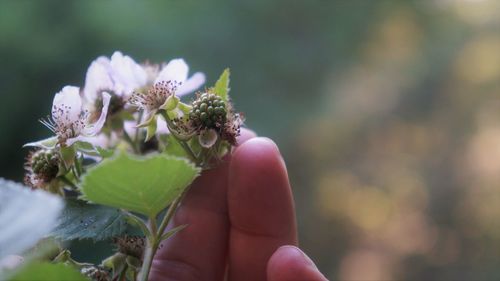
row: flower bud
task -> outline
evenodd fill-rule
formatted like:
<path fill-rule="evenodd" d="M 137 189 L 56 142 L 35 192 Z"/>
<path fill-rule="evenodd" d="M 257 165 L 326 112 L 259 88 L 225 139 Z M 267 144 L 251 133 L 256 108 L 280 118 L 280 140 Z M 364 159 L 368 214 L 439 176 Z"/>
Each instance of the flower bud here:
<path fill-rule="evenodd" d="M 59 155 L 55 150 L 50 150 L 40 149 L 32 152 L 28 155 L 26 163 L 25 168 L 27 172 L 25 178 L 25 183 L 30 186 L 36 188 L 44 187 L 45 186 L 58 176 L 61 160 Z"/>
<path fill-rule="evenodd" d="M 31 168 L 34 173 L 46 181 L 50 181 L 57 176 L 59 169 L 59 158 L 58 154 L 54 151 L 46 150 L 39 150 L 32 155 L 31 160 Z"/>
<path fill-rule="evenodd" d="M 140 260 L 141 260 L 144 252 L 145 246 L 145 239 L 144 237 L 136 236 L 126 236 L 122 237 L 116 237 L 112 240 L 118 247 L 118 251 L 129 256 L 132 256 Z"/>

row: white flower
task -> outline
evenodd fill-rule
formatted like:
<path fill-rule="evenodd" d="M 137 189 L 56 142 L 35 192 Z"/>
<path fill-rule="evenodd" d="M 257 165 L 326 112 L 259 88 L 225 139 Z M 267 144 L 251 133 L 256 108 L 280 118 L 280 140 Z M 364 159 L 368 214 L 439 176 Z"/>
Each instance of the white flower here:
<path fill-rule="evenodd" d="M 189 78 L 188 77 L 189 68 L 183 59 L 173 59 L 161 69 L 154 81 L 154 85 L 146 92 L 137 92 L 133 94 L 129 100 L 129 103 L 138 107 L 146 112 L 146 120 L 151 118 L 159 109 L 165 107 L 169 97 L 174 95 L 178 97 L 188 94 L 199 88 L 205 81 L 205 75 L 199 71 Z"/>
<path fill-rule="evenodd" d="M 62 90 L 55 95 L 53 102 L 52 110 L 50 119 L 41 122 L 56 134 L 59 144 L 64 145 L 71 145 L 77 141 L 87 141 L 99 133 L 105 122 L 111 96 L 105 92 L 103 94 L 103 105 L 99 119 L 94 124 L 90 124 L 88 111 L 83 108 L 82 104 L 82 100 L 80 96 L 78 87 L 70 86 L 65 86 Z"/>
<path fill-rule="evenodd" d="M 117 51 L 109 58 L 102 56 L 93 61 L 89 67 L 86 76 L 84 91 L 84 96 L 88 101 L 93 102 L 100 98 L 100 94 L 104 91 L 113 93 L 117 96 L 121 97 L 125 100 L 136 90 L 146 85 L 147 81 L 147 74 L 145 69 L 134 61 L 131 57 L 124 55 L 121 52 Z"/>
<path fill-rule="evenodd" d="M 189 67 L 183 59 L 173 59 L 164 67 L 163 67 L 155 81 L 155 83 L 162 81 L 172 81 L 177 87 L 175 95 L 179 97 L 183 96 L 192 92 L 199 88 L 199 87 L 205 83 L 205 76 L 202 72 L 197 72 L 188 79 Z"/>

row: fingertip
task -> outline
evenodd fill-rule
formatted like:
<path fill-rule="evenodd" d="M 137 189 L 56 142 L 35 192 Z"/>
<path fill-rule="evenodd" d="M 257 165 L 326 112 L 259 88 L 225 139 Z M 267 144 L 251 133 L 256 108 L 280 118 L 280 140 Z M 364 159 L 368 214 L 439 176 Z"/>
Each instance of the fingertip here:
<path fill-rule="evenodd" d="M 241 158 L 245 159 L 245 161 L 253 161 L 257 159 L 264 160 L 259 158 L 266 158 L 265 160 L 271 160 L 281 159 L 281 155 L 279 150 L 276 144 L 270 139 L 266 137 L 254 137 L 246 139 L 244 143 L 243 141 L 241 144 L 236 150 L 233 157 L 238 159 Z M 246 136 L 250 136 L 253 132 L 248 132 Z"/>
<path fill-rule="evenodd" d="M 232 223 L 240 226 L 244 229 L 263 230 L 279 235 L 294 231 L 295 227 L 294 209 L 293 202 L 287 171 L 276 144 L 268 138 L 257 137 L 247 141 L 237 148 L 232 158 L 229 171 L 229 182 L 228 199 L 230 211 L 230 218 Z"/>
<path fill-rule="evenodd" d="M 283 281 L 302 280 L 321 281 L 328 280 L 319 271 L 311 259 L 297 247 L 288 245 L 280 247 L 276 250 L 269 260 L 267 268 L 267 276 L 269 281 Z"/>
<path fill-rule="evenodd" d="M 231 228 L 230 236 L 229 265 L 228 275 L 230 280 L 265 280 L 268 260 L 280 245 L 293 245 L 297 243 L 297 236 L 293 198 L 285 166 L 278 148 L 274 142 L 268 138 L 256 137 L 247 141 L 237 148 L 232 157 L 229 169 L 229 181 L 227 197 L 228 201 L 229 220 Z"/>

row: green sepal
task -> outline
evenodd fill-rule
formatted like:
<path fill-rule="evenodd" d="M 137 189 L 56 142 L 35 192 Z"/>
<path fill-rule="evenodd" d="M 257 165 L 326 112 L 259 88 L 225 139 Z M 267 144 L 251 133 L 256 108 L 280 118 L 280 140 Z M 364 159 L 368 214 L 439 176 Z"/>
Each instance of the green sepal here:
<path fill-rule="evenodd" d="M 180 100 L 179 99 L 178 97 L 174 95 L 170 95 L 166 100 L 165 102 L 160 109 L 166 110 L 167 111 L 171 111 L 177 108 L 177 104 L 178 105 Z"/>
<path fill-rule="evenodd" d="M 156 115 L 152 118 L 154 119 L 150 122 L 149 123 L 147 127 L 145 142 L 149 141 L 151 138 L 155 136 L 157 128 L 157 124 Z"/>
<path fill-rule="evenodd" d="M 76 154 L 76 150 L 74 146 L 65 146 L 60 148 L 60 154 L 66 169 L 69 169 L 74 163 Z"/>
<path fill-rule="evenodd" d="M 102 267 L 110 269 L 116 272 L 117 269 L 122 268 L 125 264 L 127 255 L 126 255 L 122 253 L 117 253 L 105 259 L 101 262 L 101 265 Z"/>
<path fill-rule="evenodd" d="M 176 112 L 174 111 L 176 110 L 172 110 L 168 111 L 164 111 L 166 112 L 166 116 L 171 120 L 173 120 L 177 118 L 178 117 L 178 113 Z"/>
<path fill-rule="evenodd" d="M 59 139 L 55 136 L 49 138 L 33 142 L 28 143 L 23 145 L 23 147 L 37 147 L 47 149 L 51 149 L 55 147 L 57 144 L 58 140 Z"/>
<path fill-rule="evenodd" d="M 145 121 L 137 125 L 136 128 L 143 128 L 148 127 L 151 122 L 156 122 L 156 115 L 157 111 L 156 110 L 152 112 L 151 112 L 146 116 Z"/>
<path fill-rule="evenodd" d="M 188 226 L 189 225 L 185 224 L 174 228 L 166 232 L 160 237 L 160 241 L 161 241 L 165 240 L 169 238 L 178 232 L 182 230 Z"/>
<path fill-rule="evenodd" d="M 114 155 L 115 150 L 111 149 L 105 149 L 98 146 L 95 147 L 97 151 L 102 158 L 108 158 Z"/>
<path fill-rule="evenodd" d="M 187 115 L 191 110 L 192 108 L 193 107 L 185 103 L 181 102 L 179 102 L 177 106 L 177 108 L 181 110 L 183 113 Z"/>
<path fill-rule="evenodd" d="M 105 149 L 99 146 L 96 146 L 88 142 L 82 141 L 78 141 L 73 144 L 73 146 L 76 150 L 85 154 L 91 156 L 106 158 L 112 156 L 114 152 L 114 150 L 110 149 Z"/>
<path fill-rule="evenodd" d="M 95 156 L 99 156 L 99 155 L 94 146 L 94 145 L 88 142 L 80 141 L 78 141 L 74 143 L 73 146 L 76 150 L 88 155 Z"/>

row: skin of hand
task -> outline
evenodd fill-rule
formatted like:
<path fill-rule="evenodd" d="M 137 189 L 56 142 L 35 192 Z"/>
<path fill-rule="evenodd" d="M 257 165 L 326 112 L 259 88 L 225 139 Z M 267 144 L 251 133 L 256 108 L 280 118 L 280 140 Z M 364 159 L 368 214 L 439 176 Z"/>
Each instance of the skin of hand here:
<path fill-rule="evenodd" d="M 319 271 L 314 264 L 297 246 L 297 236 L 294 204 L 285 164 L 277 147 L 270 139 L 258 137 L 251 131 L 244 128 L 238 141 L 239 145 L 228 159 L 218 167 L 204 172 L 193 184 L 167 229 L 187 223 L 187 227 L 169 239 L 163 242 L 154 259 L 149 280 L 179 280 L 183 281 L 198 280 L 249 280 L 253 281 L 264 280 L 276 281 L 293 280 L 327 280 Z"/>

